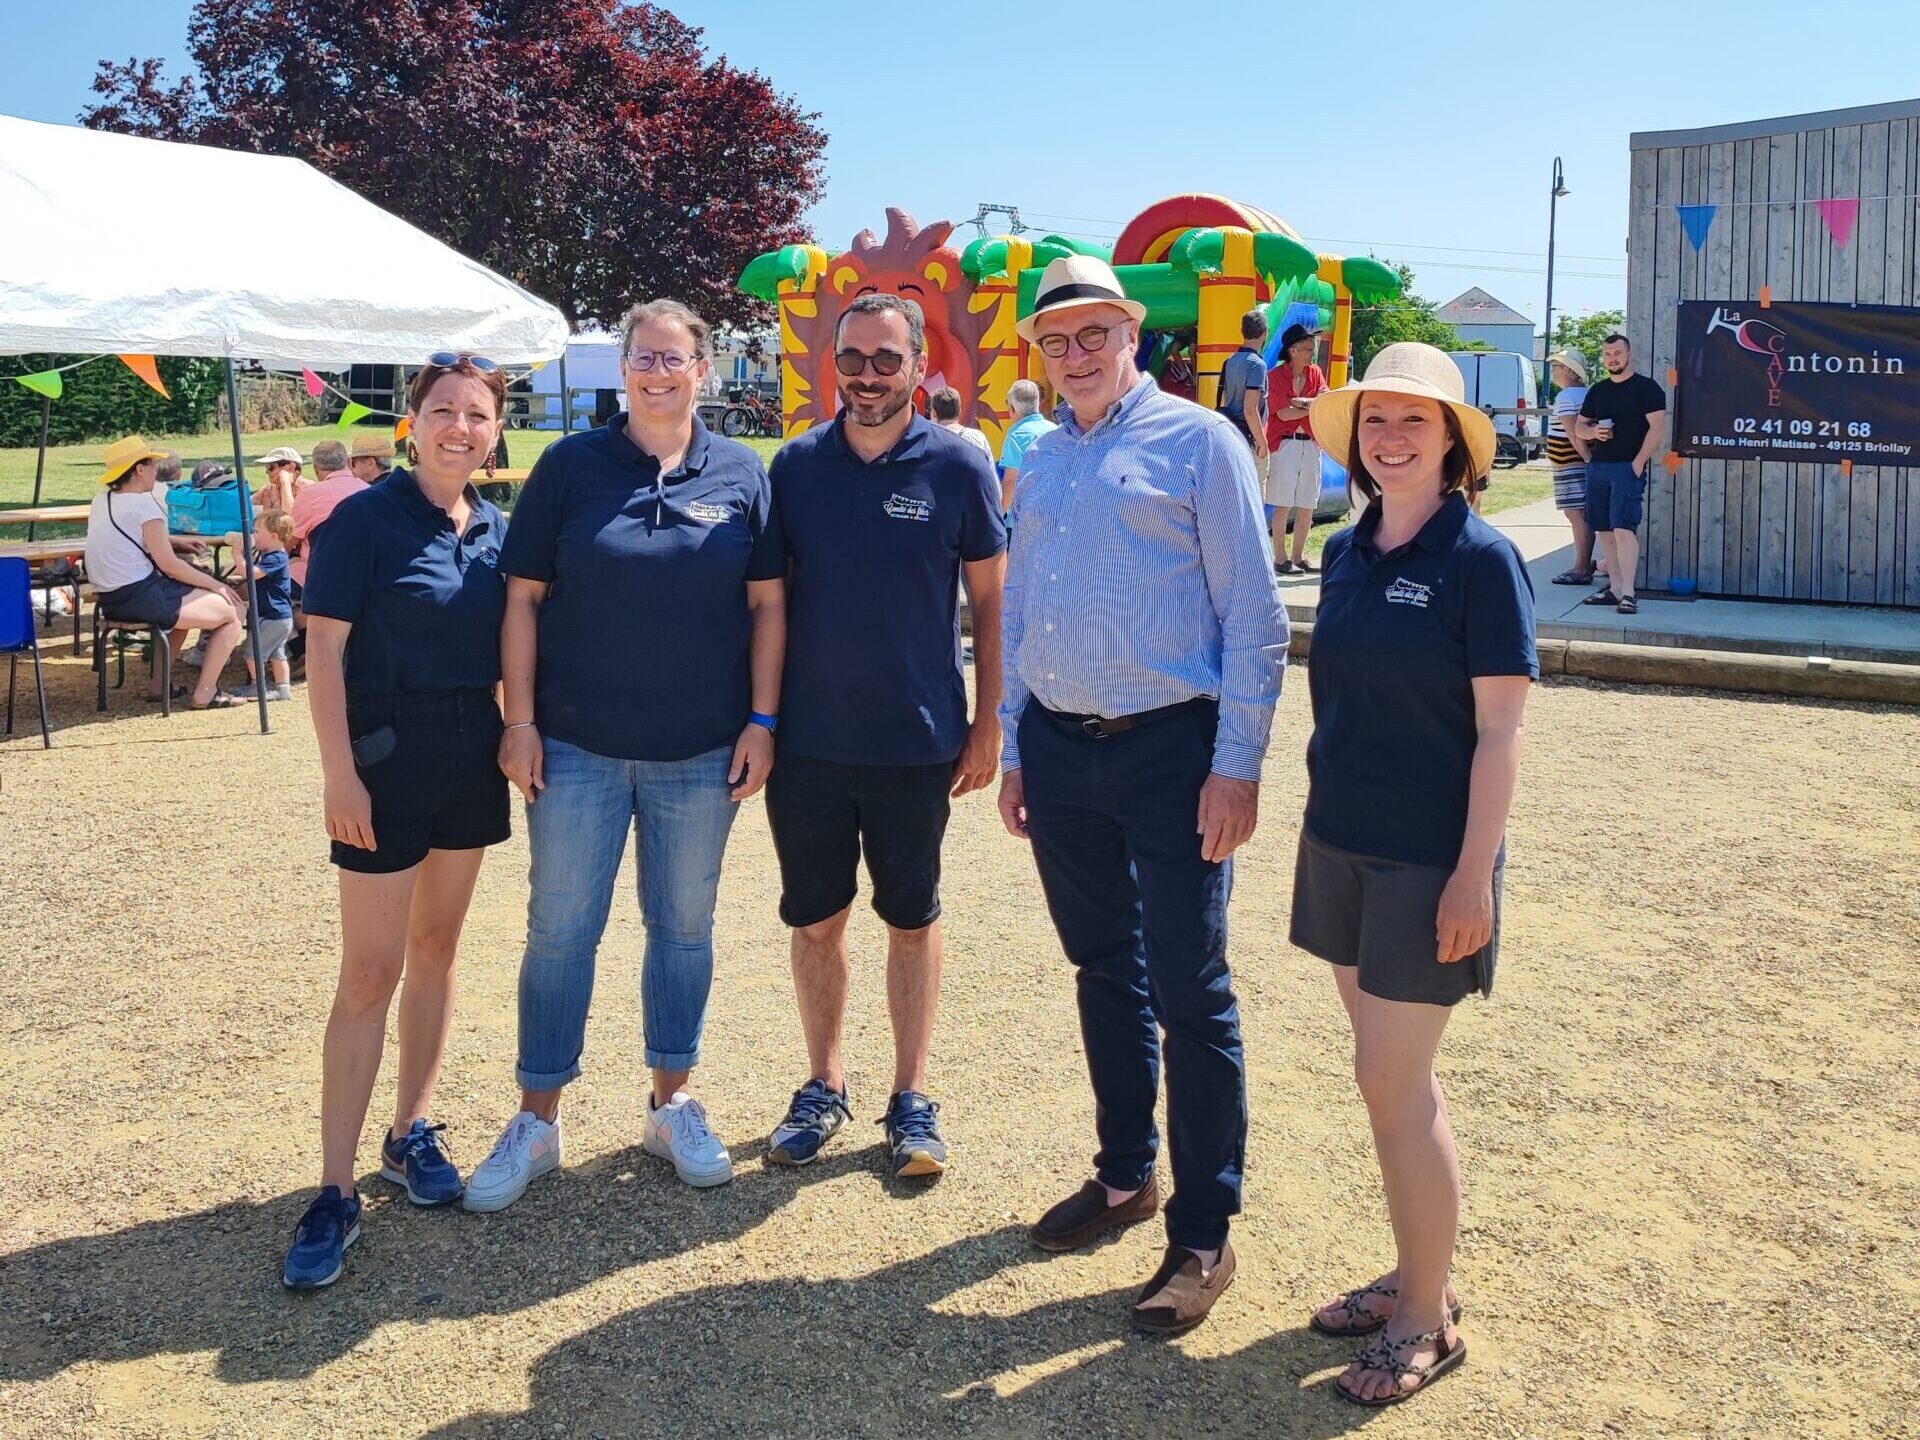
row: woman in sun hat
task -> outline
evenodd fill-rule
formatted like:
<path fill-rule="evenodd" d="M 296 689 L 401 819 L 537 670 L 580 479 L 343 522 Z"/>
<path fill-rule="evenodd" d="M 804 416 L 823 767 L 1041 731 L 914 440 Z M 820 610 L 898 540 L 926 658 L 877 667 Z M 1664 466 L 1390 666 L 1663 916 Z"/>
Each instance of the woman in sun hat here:
<path fill-rule="evenodd" d="M 1381 349 L 1360 383 L 1321 394 L 1311 405 L 1312 432 L 1371 502 L 1359 522 L 1327 543 L 1308 676 L 1315 727 L 1308 747 L 1309 793 L 1297 860 L 1291 942 L 1330 962 L 1355 1036 L 1355 1074 L 1367 1106 L 1399 1253 L 1394 1270 L 1320 1307 L 1311 1324 L 1324 1334 L 1373 1336 L 1335 1383 L 1344 1398 L 1366 1405 L 1396 1404 L 1459 1364 L 1466 1356 L 1448 1276 L 1456 1238 L 1460 1185 L 1453 1137 L 1432 1063 L 1453 1005 L 1471 993 L 1490 993 L 1497 950 L 1504 835 L 1519 766 L 1524 706 L 1537 669 L 1532 588 L 1514 544 L 1470 512 L 1465 491 L 1491 468 L 1497 442 L 1490 418 L 1465 402 L 1460 373 L 1443 351 L 1401 342 Z"/>
<path fill-rule="evenodd" d="M 253 502 L 256 508 L 282 509 L 291 515 L 296 495 L 304 488 L 303 460 L 298 450 L 289 446 L 280 446 L 269 451 L 255 462 L 264 469 L 267 478 L 264 484 L 254 493 Z"/>
<path fill-rule="evenodd" d="M 304 598 L 308 623 L 307 674 L 324 780 L 325 823 L 339 877 L 343 957 L 323 1047 L 321 1190 L 299 1221 L 282 1273 L 288 1288 L 311 1289 L 333 1284 L 360 1229 L 361 1203 L 356 1191 L 358 1146 L 381 1061 L 389 1009 L 402 977 L 395 1117 L 382 1138 L 380 1173 L 420 1206 L 458 1201 L 463 1184 L 428 1113 L 453 1012 L 458 941 L 487 847 L 510 837 L 509 792 L 495 759 L 503 725 L 494 694 L 501 677 L 499 638 L 507 591 L 498 565 L 505 520 L 471 482 L 492 451 L 506 403 L 506 380 L 495 361 L 467 353 L 433 354 L 411 383 L 409 466 L 344 500 L 313 534 Z"/>
<path fill-rule="evenodd" d="M 199 629 L 205 634 L 199 679 L 190 696 L 194 709 L 230 708 L 243 702 L 218 688 L 219 673 L 241 636 L 246 609 L 226 586 L 181 558 L 169 533 L 165 487 L 157 483 L 157 468 L 169 455 L 135 435 L 107 446 L 101 487 L 90 507 L 84 561 L 88 582 L 96 588 L 99 611 L 109 619 L 157 624 L 171 631 L 171 654 L 180 655 L 188 630 Z M 171 676 L 157 673 L 149 698 L 158 699 Z"/>

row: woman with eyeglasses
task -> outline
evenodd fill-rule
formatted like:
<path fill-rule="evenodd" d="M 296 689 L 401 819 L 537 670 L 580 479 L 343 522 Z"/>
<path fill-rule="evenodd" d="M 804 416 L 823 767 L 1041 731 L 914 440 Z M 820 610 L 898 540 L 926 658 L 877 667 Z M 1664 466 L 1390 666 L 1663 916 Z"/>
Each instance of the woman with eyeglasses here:
<path fill-rule="evenodd" d="M 733 1176 L 730 1158 L 688 1085 L 698 1059 L 713 968 L 712 929 L 722 858 L 739 803 L 760 790 L 770 773 L 785 648 L 785 557 L 767 531 L 771 493 L 765 468 L 751 448 L 708 432 L 694 406 L 710 368 L 709 327 L 682 303 L 660 299 L 633 307 L 622 324 L 625 409 L 602 428 L 556 442 L 538 460 L 519 500 L 502 562 L 509 591 L 501 644 L 506 720 L 498 766 L 526 798 L 531 857 L 528 935 L 519 982 L 519 1108 L 465 1189 L 466 1209 L 502 1210 L 561 1160 L 561 1090 L 579 1074 L 596 960 L 629 830 L 636 834 L 639 898 L 646 939 L 641 968 L 646 1062 L 653 1074 L 642 1140 L 691 1186 L 721 1185 Z"/>
<path fill-rule="evenodd" d="M 404 974 L 398 1020 L 399 1070 L 394 1123 L 383 1140 L 380 1173 L 418 1205 L 445 1205 L 459 1198 L 462 1182 L 428 1113 L 454 1004 L 457 945 L 486 848 L 509 838 L 508 789 L 494 759 L 503 728 L 494 693 L 500 677 L 499 634 L 507 596 L 499 561 L 505 520 L 471 483 L 502 425 L 507 386 L 495 363 L 483 357 L 440 352 L 414 377 L 410 391 L 409 467 L 395 468 L 384 483 L 343 500 L 312 537 L 305 591 L 308 684 L 325 782 L 325 822 L 340 883 L 343 959 L 323 1050 L 321 1191 L 302 1217 L 282 1273 L 286 1286 L 305 1290 L 333 1284 L 361 1228 L 356 1155 L 382 1053 L 389 1006 Z"/>

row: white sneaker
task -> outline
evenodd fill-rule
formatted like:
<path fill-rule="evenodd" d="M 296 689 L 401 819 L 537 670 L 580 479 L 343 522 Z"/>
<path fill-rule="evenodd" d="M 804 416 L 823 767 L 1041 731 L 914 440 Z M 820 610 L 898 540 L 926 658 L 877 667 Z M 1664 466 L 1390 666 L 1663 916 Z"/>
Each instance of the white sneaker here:
<path fill-rule="evenodd" d="M 648 1152 L 671 1161 L 681 1179 L 693 1187 L 710 1187 L 727 1183 L 734 1177 L 729 1152 L 711 1129 L 702 1103 L 683 1091 L 676 1091 L 667 1105 L 654 1109 L 649 1095 L 643 1143 Z"/>
<path fill-rule="evenodd" d="M 468 1211 L 487 1212 L 505 1209 L 519 1199 L 533 1179 L 558 1167 L 562 1159 L 562 1138 L 560 1121 L 545 1122 L 529 1111 L 521 1111 L 509 1123 L 489 1155 L 473 1172 L 464 1191 L 463 1206 Z"/>

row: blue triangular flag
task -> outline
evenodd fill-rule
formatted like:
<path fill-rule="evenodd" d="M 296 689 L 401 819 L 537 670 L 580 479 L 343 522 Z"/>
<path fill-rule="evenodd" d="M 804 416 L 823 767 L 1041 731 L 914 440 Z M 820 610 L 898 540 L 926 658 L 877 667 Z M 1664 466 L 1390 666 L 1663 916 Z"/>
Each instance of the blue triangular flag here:
<path fill-rule="evenodd" d="M 1692 248 L 1697 252 L 1701 250 L 1707 238 L 1718 207 L 1714 204 L 1697 204 L 1693 205 L 1679 205 L 1675 207 Z"/>

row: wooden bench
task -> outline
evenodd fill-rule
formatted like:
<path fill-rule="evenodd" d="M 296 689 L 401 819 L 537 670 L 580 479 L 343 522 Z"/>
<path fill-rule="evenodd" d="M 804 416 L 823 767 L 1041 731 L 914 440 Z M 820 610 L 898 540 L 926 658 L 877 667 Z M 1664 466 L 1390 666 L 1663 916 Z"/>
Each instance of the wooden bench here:
<path fill-rule="evenodd" d="M 89 520 L 90 506 L 86 504 L 68 504 L 7 509 L 0 509 L 0 525 L 13 525 L 67 523 L 85 524 Z"/>

